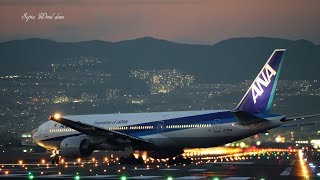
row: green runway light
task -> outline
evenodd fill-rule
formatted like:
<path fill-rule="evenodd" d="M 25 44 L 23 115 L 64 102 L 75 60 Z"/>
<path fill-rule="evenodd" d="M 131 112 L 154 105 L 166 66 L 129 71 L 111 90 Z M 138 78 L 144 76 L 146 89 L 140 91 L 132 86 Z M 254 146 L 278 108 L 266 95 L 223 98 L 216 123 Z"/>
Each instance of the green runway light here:
<path fill-rule="evenodd" d="M 172 177 L 168 177 L 167 180 L 173 180 L 173 178 Z"/>
<path fill-rule="evenodd" d="M 80 180 L 80 177 L 81 176 L 77 175 L 73 178 L 76 180 Z"/>
<path fill-rule="evenodd" d="M 214 177 L 213 180 L 219 180 L 219 178 L 218 177 Z"/>
<path fill-rule="evenodd" d="M 121 179 L 122 180 L 127 180 L 127 177 L 126 176 L 122 176 Z"/>
<path fill-rule="evenodd" d="M 34 179 L 34 177 L 32 173 L 30 172 L 28 172 L 28 179 Z"/>

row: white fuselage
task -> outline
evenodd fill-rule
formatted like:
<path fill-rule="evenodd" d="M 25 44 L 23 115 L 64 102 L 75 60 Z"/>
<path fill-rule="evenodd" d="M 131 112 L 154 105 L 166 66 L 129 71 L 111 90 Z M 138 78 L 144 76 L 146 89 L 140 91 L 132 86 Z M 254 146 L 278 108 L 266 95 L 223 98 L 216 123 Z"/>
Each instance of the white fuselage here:
<path fill-rule="evenodd" d="M 269 129 L 280 126 L 284 123 L 280 121 L 284 116 L 278 115 L 263 114 L 258 116 L 262 116 L 267 121 L 247 126 L 239 125 L 237 120 L 230 111 L 220 111 L 207 110 L 203 111 L 187 111 L 167 112 L 108 114 L 82 115 L 64 116 L 64 118 L 100 127 L 104 129 L 116 131 L 146 140 L 158 148 L 190 148 L 211 147 L 226 144 L 259 133 L 264 132 Z M 52 121 L 48 121 L 41 125 L 34 134 L 34 140 L 40 145 L 47 149 L 59 149 L 61 141 L 66 138 L 83 134 L 59 123 Z"/>

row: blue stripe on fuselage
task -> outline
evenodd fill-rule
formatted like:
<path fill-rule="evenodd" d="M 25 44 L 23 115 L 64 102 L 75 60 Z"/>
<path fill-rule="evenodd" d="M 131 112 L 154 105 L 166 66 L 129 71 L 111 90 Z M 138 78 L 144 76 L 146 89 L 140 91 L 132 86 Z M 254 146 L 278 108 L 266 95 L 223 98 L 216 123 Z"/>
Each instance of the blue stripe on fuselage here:
<path fill-rule="evenodd" d="M 225 111 L 221 112 L 213 113 L 191 116 L 183 117 L 164 120 L 145 123 L 135 124 L 129 126 L 153 126 L 153 129 L 136 129 L 116 130 L 116 131 L 133 136 L 138 137 L 146 136 L 147 135 L 158 134 L 158 126 L 162 124 L 163 127 L 160 132 L 169 132 L 176 131 L 184 129 L 190 129 L 188 128 L 166 128 L 166 126 L 171 125 L 177 125 L 208 124 L 213 124 L 214 120 L 220 120 L 220 125 L 223 124 L 237 122 L 237 120 L 230 111 Z M 47 139 L 45 141 L 62 140 L 67 137 L 81 135 L 79 134 L 75 134 L 73 135 L 63 136 Z M 255 116 L 262 118 L 268 118 L 278 116 L 280 115 L 272 114 L 255 114 Z M 189 127 L 192 128 L 194 127 Z"/>
<path fill-rule="evenodd" d="M 133 126 L 152 126 L 155 128 L 151 129 L 135 129 L 119 130 L 119 133 L 120 132 L 134 136 L 138 136 L 137 137 L 155 134 L 159 133 L 158 132 L 158 126 L 162 125 L 163 127 L 160 132 L 169 132 L 183 129 L 187 129 L 185 128 L 169 128 L 171 129 L 165 128 L 165 127 L 169 125 L 181 125 L 202 124 L 212 124 L 214 119 L 220 119 L 220 124 L 225 123 L 234 122 L 235 120 L 233 117 L 232 113 L 229 111 L 221 111 L 223 112 L 219 112 L 206 114 L 191 116 L 176 118 L 158 121 L 150 122 L 146 123 L 136 124 Z"/>
<path fill-rule="evenodd" d="M 134 126 L 145 126 L 143 125 L 149 126 L 151 125 L 155 127 L 152 129 L 135 129 L 119 130 L 119 132 L 138 137 L 140 137 L 148 135 L 156 134 L 158 133 L 158 129 L 159 123 L 163 122 L 161 132 L 170 132 L 185 129 L 189 129 L 187 128 L 164 128 L 168 125 L 182 125 L 203 124 L 213 124 L 215 119 L 216 120 L 220 120 L 220 125 L 230 123 L 237 122 L 237 119 L 235 118 L 234 117 L 230 111 L 224 111 L 226 112 L 222 112 L 191 116 L 185 117 L 152 122 L 148 123 L 137 124 Z M 268 118 L 277 116 L 279 115 L 273 114 L 255 114 L 255 116 L 262 118 Z"/>

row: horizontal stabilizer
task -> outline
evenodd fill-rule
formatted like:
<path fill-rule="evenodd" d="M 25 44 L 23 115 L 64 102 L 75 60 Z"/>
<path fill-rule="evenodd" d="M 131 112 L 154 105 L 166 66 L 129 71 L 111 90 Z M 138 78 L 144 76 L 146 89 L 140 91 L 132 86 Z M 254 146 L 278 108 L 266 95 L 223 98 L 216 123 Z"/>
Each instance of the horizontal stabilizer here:
<path fill-rule="evenodd" d="M 295 127 L 308 126 L 312 126 L 319 125 L 320 123 L 320 121 L 316 122 L 312 122 L 300 123 L 296 123 L 292 124 L 294 123 L 289 124 L 285 124 L 280 127 Z"/>
<path fill-rule="evenodd" d="M 311 126 L 318 125 L 320 124 L 320 121 L 312 121 L 314 122 L 306 121 L 300 121 L 308 118 L 312 118 L 319 117 L 320 115 L 320 114 L 312 114 L 314 115 L 309 115 L 301 116 L 286 118 L 281 119 L 282 122 L 285 122 L 289 124 L 285 124 L 280 127 L 293 127 L 308 126 L 313 125 Z"/>
<path fill-rule="evenodd" d="M 294 117 L 286 118 L 281 120 L 282 122 L 293 121 L 298 120 L 302 120 L 307 118 L 311 118 L 318 117 L 320 116 L 320 114 L 312 114 L 314 115 L 309 115 Z"/>

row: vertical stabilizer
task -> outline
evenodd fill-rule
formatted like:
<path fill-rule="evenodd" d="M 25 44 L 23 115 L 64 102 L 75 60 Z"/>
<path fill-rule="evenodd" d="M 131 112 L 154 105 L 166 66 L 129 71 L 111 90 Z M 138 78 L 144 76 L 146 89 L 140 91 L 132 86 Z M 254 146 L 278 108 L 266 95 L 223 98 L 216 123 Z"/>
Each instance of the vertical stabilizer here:
<path fill-rule="evenodd" d="M 265 112 L 270 110 L 275 92 L 280 71 L 282 63 L 283 55 L 286 49 L 276 49 L 272 54 L 257 76 L 244 96 L 240 102 L 235 110 L 238 111 L 243 111 L 253 113 L 260 113 Z"/>

